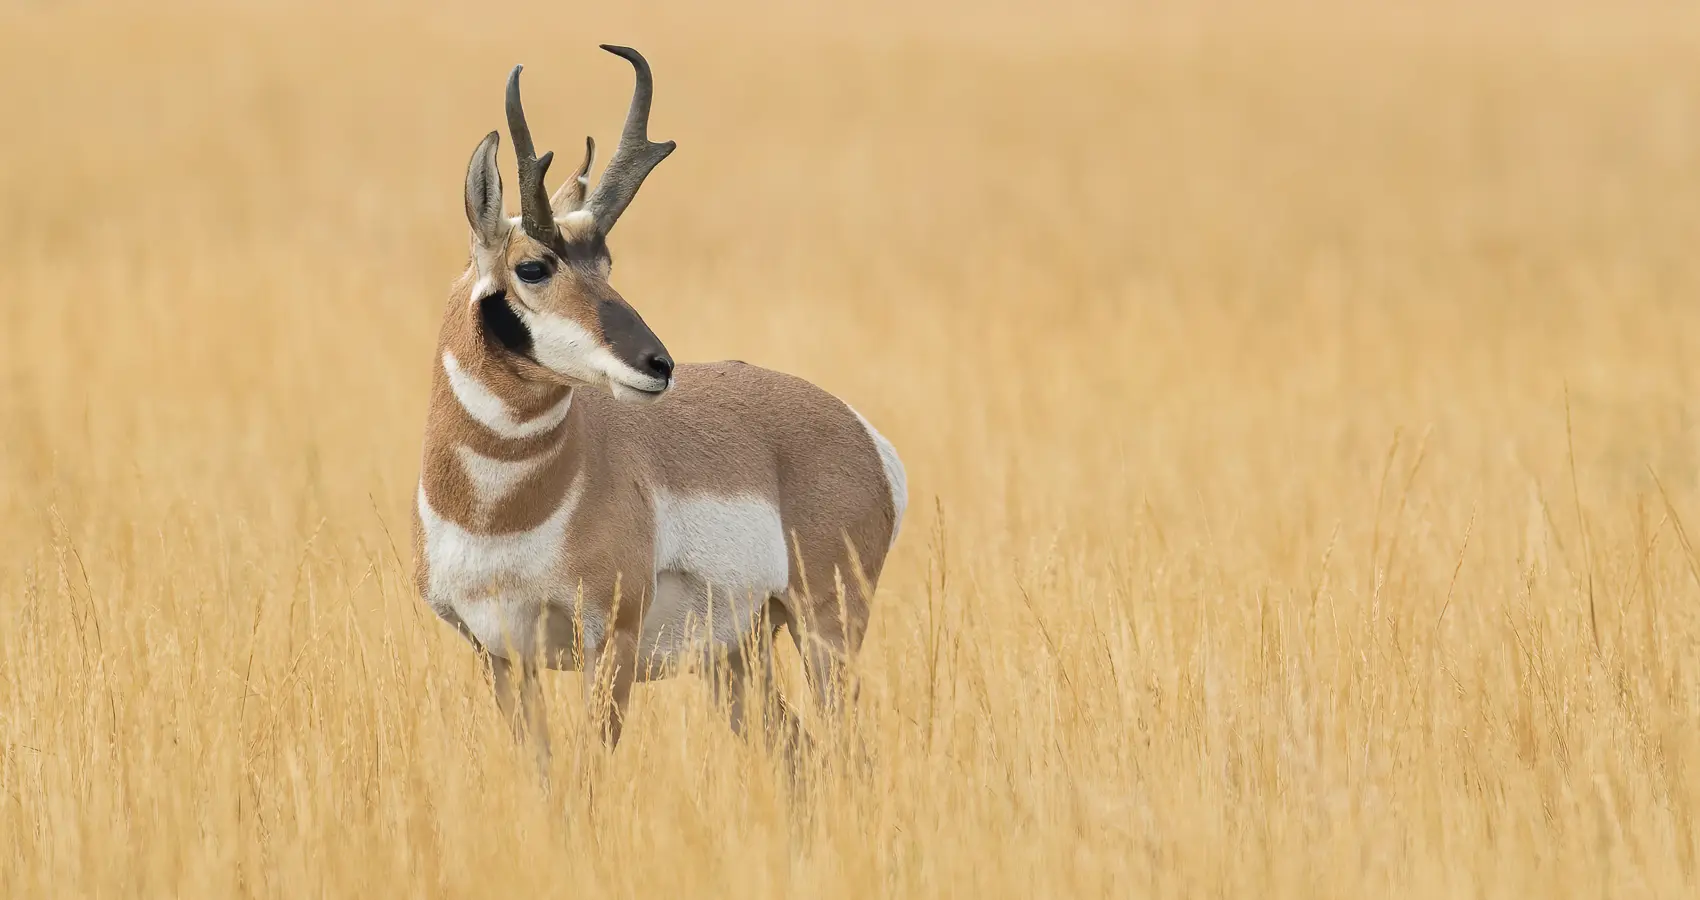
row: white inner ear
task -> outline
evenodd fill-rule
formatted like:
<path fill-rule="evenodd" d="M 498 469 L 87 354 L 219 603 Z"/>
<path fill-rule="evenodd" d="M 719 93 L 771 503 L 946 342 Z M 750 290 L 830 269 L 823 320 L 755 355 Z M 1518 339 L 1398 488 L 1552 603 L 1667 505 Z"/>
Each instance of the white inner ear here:
<path fill-rule="evenodd" d="M 481 299 L 489 295 L 494 285 L 494 279 L 487 275 L 481 275 L 474 285 L 469 300 L 469 306 L 476 306 Z"/>
<path fill-rule="evenodd" d="M 496 272 L 502 264 L 508 231 L 512 226 L 510 221 L 501 225 L 499 237 L 493 242 L 496 246 L 487 246 L 475 237 L 472 248 L 472 254 L 478 278 L 473 285 L 468 305 L 476 305 L 478 301 L 495 291 L 496 282 Z"/>

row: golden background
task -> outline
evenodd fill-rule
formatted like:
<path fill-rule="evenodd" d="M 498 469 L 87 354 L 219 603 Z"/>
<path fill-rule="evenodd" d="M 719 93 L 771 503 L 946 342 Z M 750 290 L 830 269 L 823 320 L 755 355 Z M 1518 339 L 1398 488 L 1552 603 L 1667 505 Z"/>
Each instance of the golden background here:
<path fill-rule="evenodd" d="M 0 21 L 0 895 L 25 896 L 1248 896 L 1685 896 L 1694 889 L 1700 792 L 1700 440 L 1700 9 L 1679 3 L 717 3 L 12 3 Z M 859 666 L 869 770 L 831 766 L 793 797 L 773 759 L 732 736 L 693 679 L 639 689 L 626 739 L 588 793 L 565 777 L 545 797 L 504 732 L 470 649 L 414 597 L 407 535 L 435 332 L 448 286 L 467 258 L 461 187 L 468 155 L 500 118 L 503 80 L 522 61 L 533 132 L 570 167 L 587 132 L 612 150 L 632 75 L 597 42 L 638 46 L 657 71 L 653 136 L 679 141 L 618 228 L 614 282 L 681 360 L 739 358 L 806 376 L 854 404 L 896 444 L 909 467 L 910 507 Z M 587 753 L 576 675 L 549 677 L 559 769 Z"/>

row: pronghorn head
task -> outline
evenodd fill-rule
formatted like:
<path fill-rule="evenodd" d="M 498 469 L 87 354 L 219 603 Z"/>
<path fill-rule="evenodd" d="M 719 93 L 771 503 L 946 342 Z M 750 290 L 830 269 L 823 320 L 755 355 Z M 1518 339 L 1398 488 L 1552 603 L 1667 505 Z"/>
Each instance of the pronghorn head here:
<path fill-rule="evenodd" d="M 588 188 L 595 143 L 587 137 L 585 156 L 575 174 L 550 197 L 543 181 L 553 153 L 536 154 L 520 99 L 520 65 L 514 68 L 507 83 L 506 114 L 517 158 L 521 215 L 510 219 L 504 212 L 501 180 L 497 165 L 498 132 L 489 132 L 474 152 L 467 172 L 465 206 L 471 229 L 474 278 L 469 310 L 487 346 L 525 379 L 579 385 L 607 385 L 618 399 L 641 402 L 658 399 L 672 384 L 673 361 L 662 343 L 608 281 L 612 264 L 606 238 L 650 171 L 674 149 L 675 142 L 651 143 L 646 135 L 653 89 L 650 66 L 631 48 L 602 45 L 603 49 L 627 59 L 636 69 L 636 86 L 619 143 L 595 191 Z"/>

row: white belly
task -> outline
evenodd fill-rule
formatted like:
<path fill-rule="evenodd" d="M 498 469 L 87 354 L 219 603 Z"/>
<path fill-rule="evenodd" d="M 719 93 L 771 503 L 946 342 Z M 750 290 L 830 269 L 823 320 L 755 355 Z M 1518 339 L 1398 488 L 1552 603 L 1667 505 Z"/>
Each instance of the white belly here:
<path fill-rule="evenodd" d="M 783 593 L 788 583 L 789 567 L 783 524 L 776 505 L 764 499 L 752 497 L 680 497 L 661 490 L 654 498 L 656 592 L 645 619 L 641 645 L 648 666 L 673 665 L 686 655 L 735 646 L 749 633 L 770 597 Z"/>

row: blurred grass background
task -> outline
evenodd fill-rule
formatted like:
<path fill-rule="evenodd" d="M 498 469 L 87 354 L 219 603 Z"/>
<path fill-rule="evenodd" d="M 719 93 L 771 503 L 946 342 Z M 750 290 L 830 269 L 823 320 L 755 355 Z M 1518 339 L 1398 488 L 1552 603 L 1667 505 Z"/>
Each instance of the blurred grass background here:
<path fill-rule="evenodd" d="M 0 761 L 0 893 L 9 896 L 952 896 L 1687 896 L 1694 890 L 1700 793 L 1700 566 L 1684 525 L 1700 527 L 1695 355 L 1700 349 L 1700 8 L 1676 3 L 1013 2 L 452 5 L 445 2 L 13 3 L 0 7 Z M 587 132 L 612 148 L 631 77 L 597 42 L 640 47 L 658 76 L 652 135 L 680 142 L 619 228 L 614 282 L 681 359 L 737 358 L 803 375 L 846 398 L 894 440 L 909 467 L 912 512 L 883 582 L 861 671 L 870 772 L 823 774 L 795 802 L 765 754 L 732 738 L 693 681 L 646 687 L 596 793 L 537 794 L 502 729 L 469 649 L 413 596 L 407 534 L 436 322 L 467 251 L 460 192 L 467 155 L 500 117 L 505 72 L 522 61 L 539 145 L 568 155 Z M 576 675 L 549 682 L 562 768 L 584 749 Z"/>

